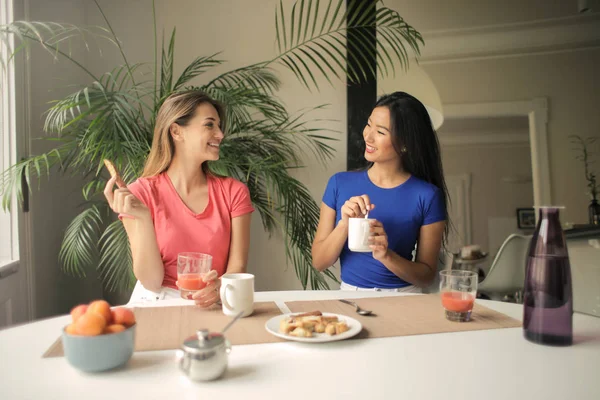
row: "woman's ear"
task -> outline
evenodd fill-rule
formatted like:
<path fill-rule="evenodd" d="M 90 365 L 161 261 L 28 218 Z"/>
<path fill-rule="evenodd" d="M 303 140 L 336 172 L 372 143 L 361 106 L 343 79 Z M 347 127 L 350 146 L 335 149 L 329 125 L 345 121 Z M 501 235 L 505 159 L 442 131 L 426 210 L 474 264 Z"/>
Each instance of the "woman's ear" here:
<path fill-rule="evenodd" d="M 172 123 L 169 128 L 169 132 L 172 137 L 174 141 L 183 141 L 183 134 L 181 126 L 176 123 Z"/>

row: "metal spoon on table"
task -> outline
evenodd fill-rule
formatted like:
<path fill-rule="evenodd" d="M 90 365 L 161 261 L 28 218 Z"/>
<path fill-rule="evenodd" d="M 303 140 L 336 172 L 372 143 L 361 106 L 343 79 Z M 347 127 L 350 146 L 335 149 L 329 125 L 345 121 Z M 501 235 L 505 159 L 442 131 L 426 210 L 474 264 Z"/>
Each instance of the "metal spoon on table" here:
<path fill-rule="evenodd" d="M 225 326 L 221 332 L 221 334 L 227 331 L 239 318 L 243 315 L 244 311 L 241 311 L 235 316 L 233 320 L 232 320 Z"/>
<path fill-rule="evenodd" d="M 339 301 L 353 306 L 356 307 L 356 312 L 360 315 L 365 316 L 373 314 L 371 310 L 366 310 L 361 308 L 355 303 L 351 301 L 343 299 L 340 299 Z"/>

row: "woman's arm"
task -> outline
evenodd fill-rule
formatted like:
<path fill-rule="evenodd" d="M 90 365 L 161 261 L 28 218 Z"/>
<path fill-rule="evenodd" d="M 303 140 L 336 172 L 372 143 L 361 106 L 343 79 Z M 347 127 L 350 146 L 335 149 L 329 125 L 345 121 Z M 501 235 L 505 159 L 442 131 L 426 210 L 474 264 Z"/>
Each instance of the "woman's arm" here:
<path fill-rule="evenodd" d="M 313 265 L 317 270 L 322 271 L 333 265 L 337 260 L 348 237 L 348 232 L 349 218 L 357 218 L 364 217 L 367 211 L 374 209 L 375 205 L 371 203 L 368 195 L 364 194 L 360 196 L 354 196 L 347 200 L 341 208 L 341 218 L 339 223 L 335 227 L 336 215 L 336 211 L 324 203 L 321 204 L 319 224 L 313 242 L 312 251 Z"/>
<path fill-rule="evenodd" d="M 164 266 L 157 243 L 156 236 L 152 220 L 148 215 L 148 218 L 138 218 L 134 219 L 128 218 L 123 218 L 123 223 L 128 236 L 132 255 L 134 275 L 146 289 L 157 292 L 160 291 L 164 277 Z"/>
<path fill-rule="evenodd" d="M 126 187 L 120 188 L 113 192 L 113 188 L 118 178 L 117 174 L 106 183 L 104 194 L 110 206 L 114 212 L 130 216 L 122 219 L 130 244 L 132 256 L 134 274 L 146 289 L 157 292 L 161 288 L 164 276 L 164 267 L 156 239 L 152 218 L 148 207 L 141 201 Z"/>
<path fill-rule="evenodd" d="M 234 218 L 232 218 L 231 234 L 231 238 L 229 254 L 229 258 L 226 270 L 227 273 L 241 273 L 246 272 L 248 257 L 250 237 L 251 212 Z"/>
<path fill-rule="evenodd" d="M 419 287 L 427 287 L 434 280 L 437 269 L 438 259 L 445 225 L 445 221 L 442 221 L 427 225 L 421 226 L 418 242 L 416 259 L 415 263 L 404 258 L 393 251 L 387 248 L 387 237 L 381 223 L 377 221 L 372 230 L 375 234 L 372 238 L 373 257 L 380 260 L 390 271 L 403 280 Z"/>
<path fill-rule="evenodd" d="M 322 202 L 320 210 L 320 217 L 318 227 L 314 239 L 312 247 L 312 255 L 313 265 L 317 270 L 322 271 L 333 265 L 339 257 L 348 236 L 348 219 L 341 219 L 339 223 L 335 227 L 336 215 L 336 211 L 332 209 Z"/>

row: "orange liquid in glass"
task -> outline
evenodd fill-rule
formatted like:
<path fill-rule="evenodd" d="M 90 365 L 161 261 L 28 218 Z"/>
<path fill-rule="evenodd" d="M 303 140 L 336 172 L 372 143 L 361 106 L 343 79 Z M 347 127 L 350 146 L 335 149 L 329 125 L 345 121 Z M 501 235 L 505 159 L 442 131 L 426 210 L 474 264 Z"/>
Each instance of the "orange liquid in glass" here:
<path fill-rule="evenodd" d="M 449 292 L 445 292 L 441 295 L 443 307 L 447 310 L 455 312 L 459 312 L 463 313 L 472 310 L 474 303 L 474 297 L 472 294 L 463 292 L 455 292 L 451 291 Z"/>
<path fill-rule="evenodd" d="M 207 284 L 202 279 L 202 275 L 198 274 L 187 274 L 183 275 L 178 275 L 178 284 L 180 291 L 181 297 L 185 299 L 191 299 L 193 294 L 197 291 L 203 289 Z"/>

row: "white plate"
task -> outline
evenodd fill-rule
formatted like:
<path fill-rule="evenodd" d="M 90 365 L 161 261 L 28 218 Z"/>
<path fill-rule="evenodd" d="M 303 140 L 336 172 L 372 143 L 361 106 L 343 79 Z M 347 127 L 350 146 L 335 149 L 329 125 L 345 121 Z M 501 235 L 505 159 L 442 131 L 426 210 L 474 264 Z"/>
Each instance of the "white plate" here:
<path fill-rule="evenodd" d="M 279 332 L 280 321 L 285 318 L 302 313 L 290 313 L 277 316 L 272 318 L 266 322 L 265 327 L 268 332 L 278 337 L 289 340 L 301 342 L 314 343 L 319 343 L 343 340 L 357 335 L 362 329 L 362 325 L 358 320 L 344 315 L 332 313 L 323 313 L 323 316 L 337 316 L 339 321 L 346 322 L 349 328 L 349 330 L 338 335 L 331 335 L 324 333 L 313 333 L 313 337 L 298 337 L 289 335 Z"/>

